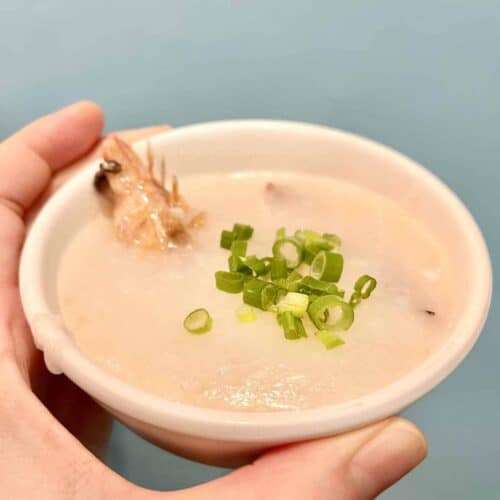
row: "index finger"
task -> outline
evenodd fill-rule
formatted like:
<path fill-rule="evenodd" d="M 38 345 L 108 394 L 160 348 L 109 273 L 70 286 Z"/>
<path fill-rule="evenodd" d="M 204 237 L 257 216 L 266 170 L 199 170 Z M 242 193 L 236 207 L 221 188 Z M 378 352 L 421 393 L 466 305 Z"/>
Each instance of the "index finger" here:
<path fill-rule="evenodd" d="M 103 113 L 97 105 L 91 102 L 80 102 L 37 120 L 0 144 L 0 202 L 21 215 L 27 210 L 48 185 L 53 173 L 84 155 L 99 139 L 103 126 Z"/>

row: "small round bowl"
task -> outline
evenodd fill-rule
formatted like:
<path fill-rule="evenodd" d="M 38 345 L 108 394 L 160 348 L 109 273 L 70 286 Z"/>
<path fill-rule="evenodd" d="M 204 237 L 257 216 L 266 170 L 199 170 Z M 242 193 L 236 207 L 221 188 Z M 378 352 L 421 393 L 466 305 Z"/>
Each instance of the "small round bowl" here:
<path fill-rule="evenodd" d="M 457 291 L 458 295 L 466 293 L 460 315 L 446 342 L 420 366 L 399 380 L 363 397 L 339 404 L 299 411 L 257 413 L 215 410 L 191 406 L 163 399 L 130 386 L 94 365 L 81 354 L 62 322 L 56 292 L 56 276 L 61 255 L 75 232 L 98 211 L 98 201 L 91 184 L 98 162 L 91 163 L 65 185 L 45 206 L 32 226 L 23 250 L 20 269 L 20 286 L 23 305 L 37 347 L 43 350 L 47 366 L 53 373 L 63 373 L 116 417 L 141 435 L 164 448 L 194 460 L 225 466 L 235 466 L 249 461 L 259 452 L 270 446 L 340 433 L 397 413 L 431 390 L 456 368 L 473 346 L 484 324 L 490 304 L 492 281 L 491 265 L 483 237 L 471 215 L 455 195 L 431 173 L 401 154 L 361 137 L 325 127 L 289 122 L 249 120 L 217 122 L 184 127 L 152 138 L 153 149 L 166 155 L 170 171 L 182 175 L 211 170 L 291 170 L 329 175 L 359 184 L 392 199 L 403 207 L 411 205 L 413 212 L 439 236 L 453 257 L 466 264 L 461 270 L 466 291 Z M 138 152 L 144 154 L 145 146 L 144 142 L 136 144 Z"/>

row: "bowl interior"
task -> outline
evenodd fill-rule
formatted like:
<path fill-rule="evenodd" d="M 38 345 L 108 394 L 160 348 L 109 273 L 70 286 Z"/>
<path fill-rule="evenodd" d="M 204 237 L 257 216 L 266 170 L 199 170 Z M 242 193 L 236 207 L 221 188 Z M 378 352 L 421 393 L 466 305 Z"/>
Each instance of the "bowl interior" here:
<path fill-rule="evenodd" d="M 162 425 L 167 421 L 181 429 L 188 420 L 205 422 L 201 434 L 208 432 L 209 422 L 223 434 L 229 432 L 220 419 L 238 423 L 249 429 L 259 429 L 261 438 L 267 432 L 261 427 L 268 425 L 270 435 L 295 433 L 298 438 L 342 430 L 388 415 L 406 406 L 439 383 L 455 367 L 471 348 L 480 331 L 488 310 L 491 290 L 491 272 L 488 255 L 482 236 L 470 214 L 456 197 L 435 176 L 402 155 L 365 139 L 346 133 L 322 127 L 284 122 L 262 121 L 237 121 L 205 124 L 186 127 L 156 136 L 151 142 L 156 155 L 166 155 L 168 172 L 175 172 L 180 176 L 203 171 L 269 170 L 291 170 L 332 176 L 362 185 L 408 208 L 434 232 L 449 250 L 449 256 L 459 264 L 465 286 L 457 291 L 457 297 L 464 305 L 457 326 L 440 350 L 432 355 L 422 366 L 399 381 L 372 394 L 345 404 L 293 413 L 251 415 L 187 407 L 144 394 L 102 374 L 98 368 L 79 358 L 72 346 L 71 363 L 67 355 L 71 340 L 53 357 L 61 370 L 98 398 L 107 398 L 107 403 L 146 421 Z M 21 267 L 21 290 L 24 307 L 38 345 L 46 351 L 50 349 L 50 342 L 43 338 L 47 329 L 35 327 L 36 318 L 44 315 L 59 316 L 56 289 L 56 275 L 61 255 L 74 233 L 99 210 L 98 201 L 92 187 L 92 178 L 97 166 L 96 162 L 84 169 L 49 202 L 34 223 L 24 249 Z M 302 424 L 315 421 L 317 426 L 305 433 Z M 240 438 L 251 439 L 250 431 L 238 431 Z M 145 143 L 138 143 L 137 150 L 144 155 Z"/>

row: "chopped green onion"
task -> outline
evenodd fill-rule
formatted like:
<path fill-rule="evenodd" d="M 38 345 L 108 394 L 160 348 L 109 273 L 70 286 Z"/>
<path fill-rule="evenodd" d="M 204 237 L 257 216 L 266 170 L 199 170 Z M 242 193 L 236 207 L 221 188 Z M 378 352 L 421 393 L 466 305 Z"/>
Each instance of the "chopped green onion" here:
<path fill-rule="evenodd" d="M 238 272 L 247 275 L 252 275 L 252 270 L 246 266 L 244 261 L 245 257 L 239 257 L 231 255 L 228 259 L 228 266 L 230 271 L 233 272 Z"/>
<path fill-rule="evenodd" d="M 301 273 L 296 270 L 294 270 L 288 275 L 287 279 L 291 281 L 300 281 L 303 277 Z"/>
<path fill-rule="evenodd" d="M 309 302 L 311 303 L 318 299 L 321 296 L 318 294 L 311 293 L 310 295 L 309 293 Z"/>
<path fill-rule="evenodd" d="M 311 264 L 311 268 L 310 273 L 314 278 L 330 282 L 337 282 L 340 278 L 343 268 L 343 257 L 341 254 L 327 251 L 321 251 L 316 256 Z"/>
<path fill-rule="evenodd" d="M 268 310 L 273 304 L 276 294 L 276 288 L 272 283 L 258 279 L 250 279 L 244 283 L 243 290 L 243 302 L 251 306 L 264 310 Z"/>
<path fill-rule="evenodd" d="M 272 257 L 265 257 L 259 260 L 265 265 L 265 272 L 263 272 L 263 275 L 271 273 L 270 272 L 271 266 L 271 262 L 272 262 L 274 258 Z"/>
<path fill-rule="evenodd" d="M 240 272 L 244 266 L 242 262 L 240 257 L 234 256 L 232 255 L 228 257 L 228 263 L 229 271 L 232 272 Z"/>
<path fill-rule="evenodd" d="M 284 331 L 285 338 L 289 340 L 295 340 L 303 337 L 307 337 L 302 321 L 294 316 L 291 312 L 287 311 L 282 314 L 278 315 L 278 320 Z"/>
<path fill-rule="evenodd" d="M 293 269 L 297 267 L 302 261 L 303 250 L 301 245 L 295 240 L 291 238 L 282 238 L 284 239 L 277 240 L 274 244 L 272 249 L 274 258 L 281 258 L 286 260 L 287 266 L 289 269 Z"/>
<path fill-rule="evenodd" d="M 378 282 L 372 277 L 368 275 L 362 275 L 356 282 L 354 286 L 355 291 L 359 293 L 362 299 L 367 299 L 375 288 Z"/>
<path fill-rule="evenodd" d="M 281 258 L 275 258 L 271 261 L 270 265 L 271 279 L 274 280 L 279 279 L 286 278 L 288 274 L 287 263 L 285 259 Z"/>
<path fill-rule="evenodd" d="M 308 230 L 299 230 L 295 232 L 295 238 L 303 244 L 304 248 L 304 261 L 310 265 L 316 255 L 322 250 L 330 250 L 333 248 L 333 244 L 327 239 L 322 236 L 318 233 L 314 231 Z"/>
<path fill-rule="evenodd" d="M 193 334 L 202 334 L 206 333 L 210 331 L 212 327 L 212 319 L 210 315 L 207 310 L 203 308 L 199 308 L 194 310 L 188 314 L 184 320 L 184 328 L 189 332 Z"/>
<path fill-rule="evenodd" d="M 323 233 L 322 238 L 330 243 L 334 249 L 340 247 L 342 243 L 341 239 L 337 235 L 329 233 Z"/>
<path fill-rule="evenodd" d="M 234 239 L 237 240 L 249 240 L 252 236 L 254 231 L 252 226 L 248 225 L 235 223 L 232 231 L 234 235 Z"/>
<path fill-rule="evenodd" d="M 220 242 L 220 247 L 229 250 L 234 239 L 234 235 L 232 231 L 223 230 L 221 233 Z"/>
<path fill-rule="evenodd" d="M 318 233 L 316 231 L 308 230 L 297 230 L 294 234 L 295 238 L 302 242 L 311 241 L 319 242 L 322 240 L 322 236 Z"/>
<path fill-rule="evenodd" d="M 352 325 L 354 318 L 354 312 L 352 307 L 337 296 L 333 295 L 325 295 L 318 298 L 309 305 L 308 312 L 310 319 L 319 330 L 327 330 L 331 331 L 342 330 L 346 330 Z"/>
<path fill-rule="evenodd" d="M 318 330 L 315 334 L 328 350 L 344 344 L 344 340 L 337 335 L 336 331 L 349 329 L 354 320 L 354 309 L 364 299 L 368 298 L 376 287 L 377 281 L 369 275 L 363 275 L 355 283 L 349 302 L 343 301 L 345 292 L 336 286 L 343 272 L 343 255 L 332 251 L 341 246 L 341 240 L 336 234 L 320 233 L 307 229 L 296 230 L 293 237 L 287 237 L 285 227 L 278 228 L 272 249 L 273 257 L 260 258 L 255 255 L 247 256 L 248 240 L 253 236 L 253 226 L 235 223 L 231 231 L 223 229 L 220 239 L 220 246 L 231 251 L 228 261 L 229 271 L 219 271 L 215 273 L 216 287 L 231 294 L 243 291 L 243 304 L 235 313 L 241 322 L 256 321 L 255 308 L 275 312 L 278 323 L 282 326 L 286 339 L 296 339 L 307 336 L 302 320 L 306 312 Z M 196 309 L 185 320 L 186 329 L 194 328 L 193 333 L 203 333 L 211 328 L 212 320 L 205 309 Z M 310 275 L 304 277 L 296 270 L 303 261 L 310 265 Z M 193 315 L 194 326 L 188 320 Z"/>
<path fill-rule="evenodd" d="M 273 281 L 276 286 L 277 286 L 290 292 L 295 292 L 299 291 L 299 286 L 302 279 L 302 275 L 298 271 L 294 270 L 289 274 L 287 278 L 281 278 Z"/>
<path fill-rule="evenodd" d="M 310 265 L 314 259 L 317 254 L 318 253 L 310 250 L 311 249 L 305 248 L 304 247 L 303 256 L 303 261 L 308 264 Z"/>
<path fill-rule="evenodd" d="M 339 336 L 333 332 L 326 330 L 320 330 L 316 332 L 316 336 L 323 344 L 327 350 L 329 350 L 342 345 L 346 343 Z"/>
<path fill-rule="evenodd" d="M 217 271 L 215 274 L 216 287 L 220 290 L 229 293 L 238 293 L 242 291 L 245 278 L 244 274 L 239 272 L 235 272 Z"/>
<path fill-rule="evenodd" d="M 344 290 L 339 290 L 336 284 L 316 279 L 311 276 L 305 276 L 300 282 L 299 291 L 303 293 L 314 293 L 322 295 L 328 294 L 337 295 L 343 297 L 344 295 Z"/>
<path fill-rule="evenodd" d="M 244 240 L 234 240 L 231 245 L 230 249 L 232 256 L 239 257 L 243 257 L 246 255 L 248 242 Z"/>
<path fill-rule="evenodd" d="M 287 292 L 290 291 L 294 292 L 298 291 L 298 286 L 299 285 L 294 282 L 290 282 L 285 278 L 279 278 L 281 279 L 274 280 L 273 283 L 281 290 L 283 290 Z"/>
<path fill-rule="evenodd" d="M 309 299 L 307 295 L 300 293 L 292 292 L 288 292 L 277 304 L 277 309 L 278 315 L 288 311 L 292 313 L 296 317 L 300 318 L 304 316 L 307 310 L 309 302 Z"/>
<path fill-rule="evenodd" d="M 275 241 L 276 240 L 278 240 L 286 238 L 286 230 L 283 226 L 276 231 Z"/>
<path fill-rule="evenodd" d="M 356 291 L 357 292 L 353 292 L 350 298 L 349 302 L 350 306 L 354 308 L 362 301 L 362 297 L 360 293 Z"/>
<path fill-rule="evenodd" d="M 301 336 L 299 337 L 306 338 L 307 336 L 307 334 L 302 321 L 300 318 L 295 318 L 295 326 L 296 332 Z"/>
<path fill-rule="evenodd" d="M 256 320 L 256 316 L 255 312 L 253 308 L 246 305 L 241 305 L 236 311 L 237 316 L 241 323 L 247 323 L 252 322 Z"/>
<path fill-rule="evenodd" d="M 252 255 L 242 259 L 243 264 L 254 272 L 256 276 L 267 274 L 269 271 L 269 267 L 263 259 L 259 259 L 254 255 Z"/>

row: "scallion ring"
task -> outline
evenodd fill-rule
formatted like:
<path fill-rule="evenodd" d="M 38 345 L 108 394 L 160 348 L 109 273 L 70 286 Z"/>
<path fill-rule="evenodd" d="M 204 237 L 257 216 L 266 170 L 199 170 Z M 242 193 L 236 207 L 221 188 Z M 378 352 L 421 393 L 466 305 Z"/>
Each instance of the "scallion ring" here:
<path fill-rule="evenodd" d="M 273 255 L 276 258 L 286 259 L 285 260 L 289 269 L 294 269 L 299 266 L 302 261 L 303 255 L 303 249 L 301 244 L 292 238 L 283 238 L 275 242 L 272 249 Z"/>
<path fill-rule="evenodd" d="M 206 333 L 210 331 L 212 327 L 212 319 L 210 315 L 207 310 L 203 308 L 199 308 L 194 310 L 185 317 L 184 322 L 184 327 L 189 333 L 196 334 L 202 334 Z"/>
<path fill-rule="evenodd" d="M 319 330 L 328 330 L 333 331 L 349 329 L 353 322 L 354 318 L 354 312 L 352 306 L 345 302 L 335 295 L 324 295 L 311 302 L 308 309 L 308 314 L 311 320 Z"/>
<path fill-rule="evenodd" d="M 248 240 L 252 237 L 253 233 L 254 230 L 252 226 L 244 224 L 235 223 L 232 231 L 234 235 L 234 239 L 237 240 Z"/>
<path fill-rule="evenodd" d="M 232 257 L 233 256 L 239 257 L 243 257 L 246 255 L 248 242 L 244 240 L 234 240 L 231 244 L 230 249 Z"/>
<path fill-rule="evenodd" d="M 285 312 L 277 316 L 279 324 L 282 326 L 284 333 L 286 339 L 291 340 L 295 340 L 299 339 L 303 337 L 307 337 L 302 321 L 294 316 L 291 312 Z"/>
<path fill-rule="evenodd" d="M 377 281 L 372 277 L 368 275 L 362 275 L 356 282 L 354 286 L 355 291 L 359 293 L 362 299 L 367 299 L 371 294 L 376 287 Z"/>
<path fill-rule="evenodd" d="M 247 323 L 252 322 L 256 320 L 256 315 L 254 309 L 251 307 L 246 305 L 242 305 L 236 310 L 236 314 L 240 322 L 245 323 Z"/>
<path fill-rule="evenodd" d="M 337 285 L 333 283 L 316 279 L 311 276 L 305 276 L 300 282 L 299 287 L 299 291 L 303 293 L 314 293 L 322 295 L 330 294 L 344 297 L 344 291 L 338 289 Z"/>
<path fill-rule="evenodd" d="M 325 330 L 320 330 L 316 332 L 316 337 L 320 340 L 327 350 L 335 348 L 345 344 L 344 340 L 335 333 L 331 331 Z"/>
<path fill-rule="evenodd" d="M 361 303 L 363 299 L 362 298 L 361 294 L 358 292 L 356 291 L 352 293 L 349 302 L 349 304 L 354 308 Z"/>
<path fill-rule="evenodd" d="M 245 278 L 244 274 L 237 272 L 217 271 L 215 274 L 216 287 L 220 290 L 229 293 L 239 293 L 243 290 L 243 286 Z"/>
<path fill-rule="evenodd" d="M 231 247 L 231 245 L 234 240 L 234 235 L 232 231 L 224 230 L 221 232 L 220 241 L 220 247 L 229 250 Z"/>
<path fill-rule="evenodd" d="M 264 310 L 270 309 L 274 302 L 276 294 L 276 288 L 272 283 L 262 280 L 253 278 L 245 282 L 243 286 L 243 302 L 251 306 Z"/>
<path fill-rule="evenodd" d="M 317 279 L 330 282 L 336 282 L 340 279 L 343 269 L 343 257 L 341 254 L 327 251 L 321 251 L 316 256 L 312 262 L 310 272 L 311 276 Z"/>
<path fill-rule="evenodd" d="M 264 259 L 258 259 L 255 255 L 251 255 L 242 259 L 243 264 L 250 269 L 256 276 L 260 276 L 268 273 L 269 268 Z"/>
<path fill-rule="evenodd" d="M 283 258 L 275 258 L 270 262 L 270 267 L 271 279 L 273 280 L 285 278 L 288 276 L 287 261 Z"/>
<path fill-rule="evenodd" d="M 285 296 L 281 298 L 277 304 L 277 311 L 279 315 L 285 312 L 291 312 L 294 316 L 298 318 L 302 318 L 305 314 L 307 310 L 309 303 L 309 299 L 308 295 L 300 293 L 294 292 L 288 292 Z"/>

